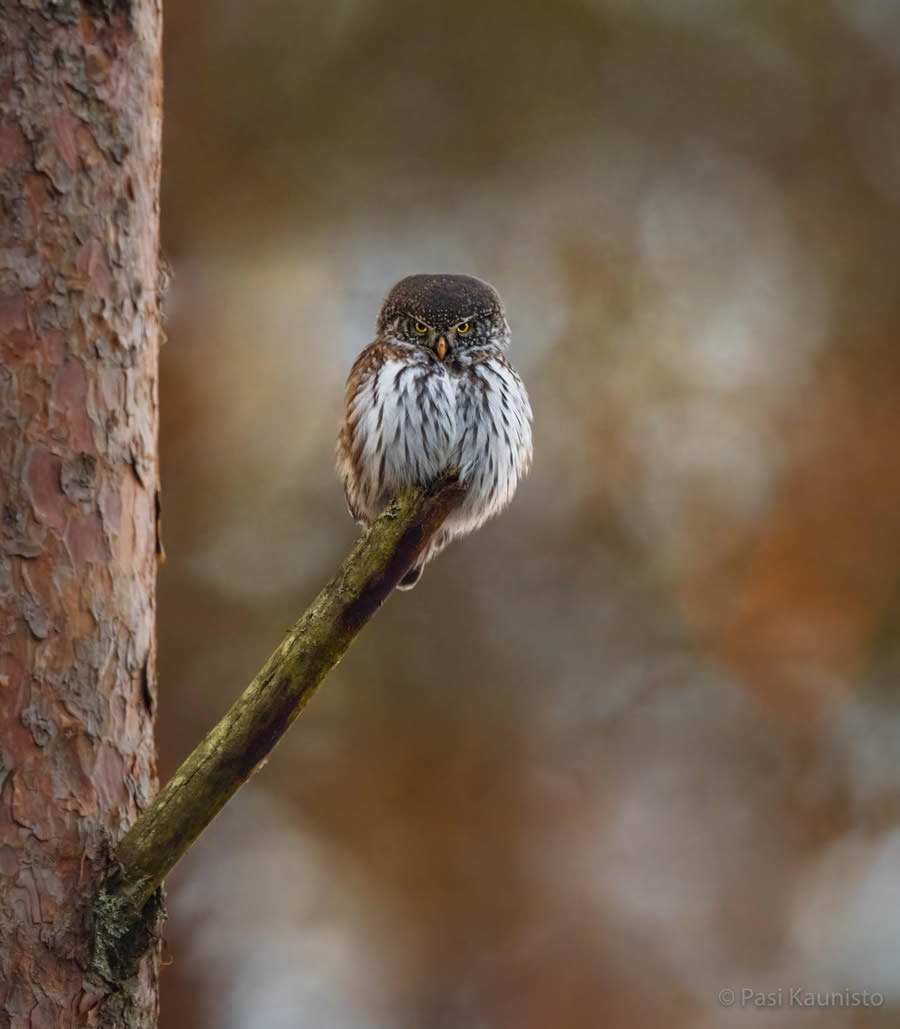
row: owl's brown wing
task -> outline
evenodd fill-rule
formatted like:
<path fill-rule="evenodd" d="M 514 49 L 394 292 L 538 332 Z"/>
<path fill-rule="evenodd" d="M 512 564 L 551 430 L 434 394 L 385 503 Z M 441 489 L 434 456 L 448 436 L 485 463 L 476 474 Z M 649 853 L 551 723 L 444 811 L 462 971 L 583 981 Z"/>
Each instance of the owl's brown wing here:
<path fill-rule="evenodd" d="M 358 524 L 366 525 L 367 523 L 360 509 L 355 505 L 353 497 L 354 496 L 345 480 L 344 487 L 347 510 L 353 520 Z"/>
<path fill-rule="evenodd" d="M 358 524 L 367 525 L 373 519 L 373 514 L 365 503 L 365 491 L 362 462 L 363 440 L 356 430 L 360 419 L 359 406 L 356 402 L 359 392 L 368 385 L 388 358 L 387 348 L 383 342 L 376 340 L 362 351 L 352 367 L 348 377 L 345 395 L 344 411 L 337 442 L 337 467 L 343 483 L 349 513 Z"/>

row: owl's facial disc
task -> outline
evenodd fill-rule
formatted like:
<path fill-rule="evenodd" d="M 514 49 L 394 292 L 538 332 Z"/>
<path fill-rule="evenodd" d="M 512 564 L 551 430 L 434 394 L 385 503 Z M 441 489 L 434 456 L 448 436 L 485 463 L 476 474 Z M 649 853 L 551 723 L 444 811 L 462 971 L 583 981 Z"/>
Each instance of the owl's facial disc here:
<path fill-rule="evenodd" d="M 407 328 L 407 338 L 420 347 L 433 351 L 439 361 L 443 362 L 452 346 L 448 342 L 451 333 L 445 329 L 435 328 L 411 314 L 405 315 Z"/>

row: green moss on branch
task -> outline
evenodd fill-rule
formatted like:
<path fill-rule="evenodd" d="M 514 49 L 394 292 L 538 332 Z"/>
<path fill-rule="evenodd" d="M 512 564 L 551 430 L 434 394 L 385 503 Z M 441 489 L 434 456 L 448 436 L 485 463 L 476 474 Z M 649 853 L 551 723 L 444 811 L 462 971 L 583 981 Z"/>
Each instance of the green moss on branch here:
<path fill-rule="evenodd" d="M 112 952 L 132 937 L 136 925 L 145 920 L 145 908 L 171 869 L 239 787 L 250 777 L 299 714 L 327 673 L 337 664 L 354 638 L 413 564 L 463 494 L 455 475 L 447 474 L 429 488 L 413 488 L 398 498 L 360 539 L 333 580 L 321 592 L 237 701 L 182 765 L 122 839 L 115 854 L 112 873 L 105 882 L 95 912 L 95 970 L 105 978 L 127 975 Z"/>

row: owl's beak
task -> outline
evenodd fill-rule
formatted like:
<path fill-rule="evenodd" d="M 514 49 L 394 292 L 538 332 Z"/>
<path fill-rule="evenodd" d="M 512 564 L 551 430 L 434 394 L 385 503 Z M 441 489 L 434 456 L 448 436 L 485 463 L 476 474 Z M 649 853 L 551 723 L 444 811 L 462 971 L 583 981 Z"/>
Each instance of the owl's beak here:
<path fill-rule="evenodd" d="M 445 337 L 439 337 L 435 346 L 435 351 L 437 356 L 440 361 L 444 360 L 447 353 L 447 343 Z"/>

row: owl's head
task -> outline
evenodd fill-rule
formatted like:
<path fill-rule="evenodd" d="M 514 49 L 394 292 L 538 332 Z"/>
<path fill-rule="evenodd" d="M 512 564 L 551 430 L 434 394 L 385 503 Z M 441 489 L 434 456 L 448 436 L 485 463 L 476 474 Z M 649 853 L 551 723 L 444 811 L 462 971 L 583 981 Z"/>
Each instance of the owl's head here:
<path fill-rule="evenodd" d="M 489 346 L 505 346 L 510 336 L 502 302 L 496 290 L 486 282 L 467 275 L 432 275 L 422 274 L 409 276 L 399 281 L 387 294 L 377 320 L 377 332 L 379 337 L 410 344 L 430 350 L 442 361 L 457 353 L 473 348 Z"/>

